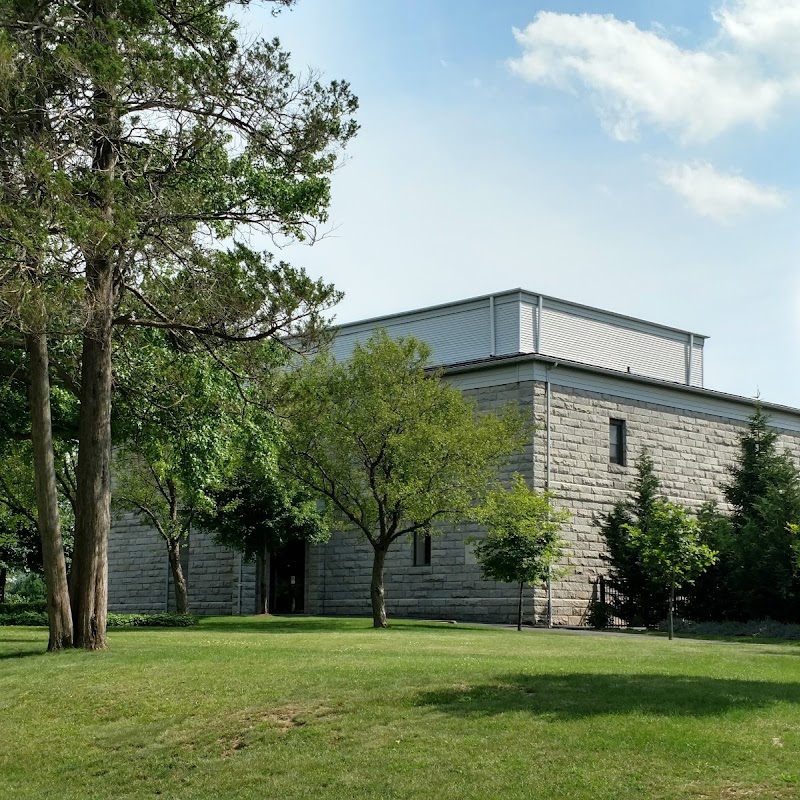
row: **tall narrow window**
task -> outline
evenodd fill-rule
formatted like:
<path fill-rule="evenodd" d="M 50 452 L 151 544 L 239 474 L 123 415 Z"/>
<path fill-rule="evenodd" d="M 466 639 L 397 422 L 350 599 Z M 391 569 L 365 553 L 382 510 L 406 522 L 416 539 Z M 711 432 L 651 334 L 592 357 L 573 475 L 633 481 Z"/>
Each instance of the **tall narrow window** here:
<path fill-rule="evenodd" d="M 426 534 L 418 533 L 414 533 L 413 547 L 414 555 L 414 566 L 423 566 L 431 564 L 431 536 Z"/>
<path fill-rule="evenodd" d="M 610 463 L 624 466 L 626 462 L 626 452 L 625 421 L 620 419 L 610 419 L 609 428 L 609 459 Z"/>

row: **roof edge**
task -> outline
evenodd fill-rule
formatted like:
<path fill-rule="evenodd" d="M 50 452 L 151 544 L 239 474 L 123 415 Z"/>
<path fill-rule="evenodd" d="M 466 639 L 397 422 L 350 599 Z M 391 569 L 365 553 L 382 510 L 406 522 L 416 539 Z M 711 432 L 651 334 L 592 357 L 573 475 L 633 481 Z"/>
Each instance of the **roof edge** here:
<path fill-rule="evenodd" d="M 524 294 L 590 311 L 597 312 L 632 322 L 648 325 L 665 330 L 693 336 L 698 339 L 707 340 L 710 336 L 690 330 L 664 324 L 650 320 L 605 309 L 517 287 L 512 289 L 504 290 L 407 310 L 378 316 L 355 320 L 333 325 L 337 330 L 389 320 L 404 316 L 450 308 L 463 304 L 518 294 Z"/>

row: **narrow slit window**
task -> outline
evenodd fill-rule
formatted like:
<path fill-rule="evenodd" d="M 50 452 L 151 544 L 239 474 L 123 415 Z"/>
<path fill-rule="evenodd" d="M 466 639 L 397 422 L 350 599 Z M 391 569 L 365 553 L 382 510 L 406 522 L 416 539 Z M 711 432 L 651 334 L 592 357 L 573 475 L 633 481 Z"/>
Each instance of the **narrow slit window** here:
<path fill-rule="evenodd" d="M 414 557 L 414 566 L 426 566 L 431 564 L 431 536 L 423 533 L 414 533 L 413 547 Z"/>
<path fill-rule="evenodd" d="M 625 466 L 626 461 L 626 438 L 625 421 L 620 419 L 610 419 L 609 428 L 609 463 Z"/>

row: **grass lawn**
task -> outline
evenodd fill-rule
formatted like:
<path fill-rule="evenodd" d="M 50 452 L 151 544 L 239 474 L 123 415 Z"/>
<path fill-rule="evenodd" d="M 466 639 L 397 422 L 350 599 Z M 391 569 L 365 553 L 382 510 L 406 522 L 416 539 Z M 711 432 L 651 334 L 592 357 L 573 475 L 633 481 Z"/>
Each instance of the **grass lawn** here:
<path fill-rule="evenodd" d="M 667 640 L 657 637 L 530 632 L 397 621 L 389 631 L 374 631 L 367 620 L 300 618 L 215 618 L 190 629 L 112 631 L 109 653 L 45 655 L 46 631 L 32 628 L 0 628 L 0 798 L 275 798 L 583 798 L 624 800 L 646 798 L 786 798 L 800 796 L 800 645 Z"/>

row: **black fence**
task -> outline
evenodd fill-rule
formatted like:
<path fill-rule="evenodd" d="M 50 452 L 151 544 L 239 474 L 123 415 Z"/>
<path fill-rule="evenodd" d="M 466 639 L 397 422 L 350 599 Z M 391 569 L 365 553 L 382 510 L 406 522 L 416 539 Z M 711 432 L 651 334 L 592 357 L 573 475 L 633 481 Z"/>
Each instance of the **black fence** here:
<path fill-rule="evenodd" d="M 597 627 L 612 628 L 627 628 L 633 623 L 622 615 L 622 611 L 627 605 L 627 596 L 603 576 L 599 576 L 596 581 L 593 594 L 593 606 L 597 609 L 594 613 L 598 615 L 598 619 L 594 620 L 590 619 L 588 623 L 593 624 Z M 685 616 L 684 612 L 689 597 L 679 592 L 675 595 L 675 616 L 680 617 Z M 667 616 L 667 608 L 664 607 L 664 620 Z"/>

